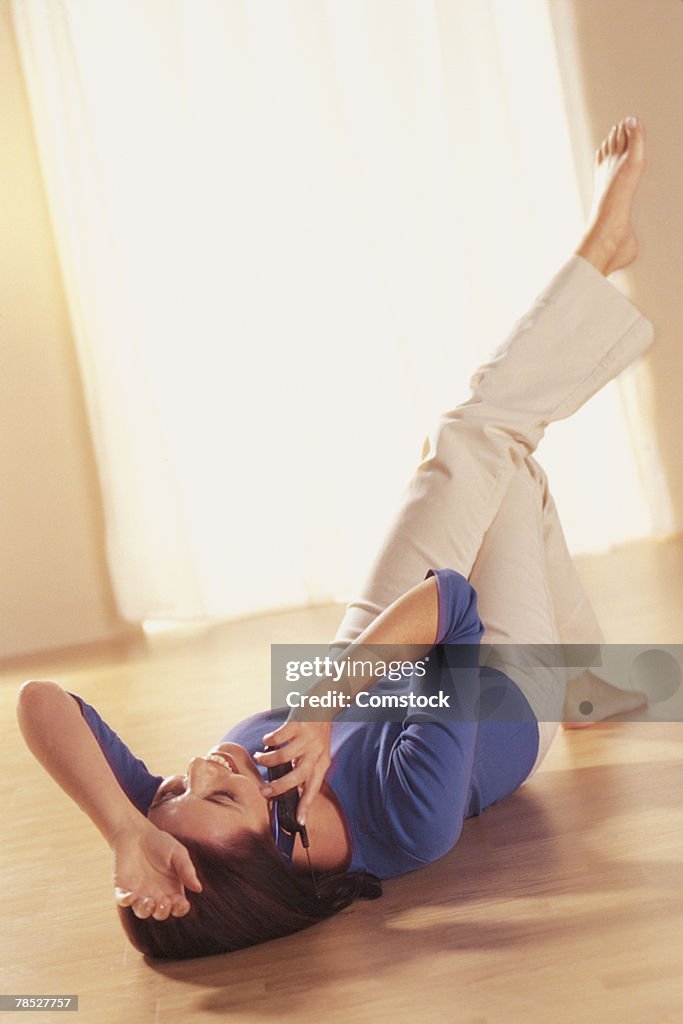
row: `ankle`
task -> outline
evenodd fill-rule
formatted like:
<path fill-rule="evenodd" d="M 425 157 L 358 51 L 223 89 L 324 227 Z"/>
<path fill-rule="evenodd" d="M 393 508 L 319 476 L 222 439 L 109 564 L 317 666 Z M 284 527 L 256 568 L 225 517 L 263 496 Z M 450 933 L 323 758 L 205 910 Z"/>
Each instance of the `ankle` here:
<path fill-rule="evenodd" d="M 588 234 L 573 253 L 579 255 L 590 263 L 601 273 L 606 276 L 608 275 L 617 253 L 618 247 L 616 243 L 592 234 Z"/>

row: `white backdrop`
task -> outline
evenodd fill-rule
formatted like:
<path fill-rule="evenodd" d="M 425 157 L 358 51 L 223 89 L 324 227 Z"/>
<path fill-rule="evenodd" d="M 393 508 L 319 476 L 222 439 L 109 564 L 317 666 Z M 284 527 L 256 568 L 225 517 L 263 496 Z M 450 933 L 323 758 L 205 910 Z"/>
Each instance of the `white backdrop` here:
<path fill-rule="evenodd" d="M 468 397 L 467 379 L 577 244 L 583 219 L 552 34 L 544 0 L 116 0 L 15 0 L 13 12 L 83 375 L 105 504 L 109 561 L 120 611 L 128 620 L 221 617 L 305 602 L 347 598 L 361 579 L 420 452 L 423 437 L 437 413 Z M 630 446 L 617 384 L 611 384 L 570 422 L 554 425 L 540 448 L 573 553 L 593 551 L 652 531 Z"/>

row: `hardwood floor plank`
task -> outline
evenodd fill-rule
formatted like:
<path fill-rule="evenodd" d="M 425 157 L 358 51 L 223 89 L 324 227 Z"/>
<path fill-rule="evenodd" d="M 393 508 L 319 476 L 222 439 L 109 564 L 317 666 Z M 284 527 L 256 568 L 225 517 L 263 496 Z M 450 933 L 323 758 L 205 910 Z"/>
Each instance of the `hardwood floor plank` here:
<path fill-rule="evenodd" d="M 195 1021 L 284 1022 L 401 1022 L 483 1024 L 681 1021 L 683 988 L 679 951 L 683 942 L 681 762 L 683 723 L 654 721 L 607 723 L 559 735 L 538 773 L 514 795 L 467 823 L 461 840 L 448 856 L 418 872 L 386 882 L 382 900 L 356 904 L 334 919 L 292 937 L 220 957 L 177 963 L 146 963 L 120 931 L 111 891 L 111 855 L 92 825 L 47 776 L 25 748 L 15 723 L 16 694 L 24 678 L 53 678 L 92 702 L 155 773 L 182 771 L 189 758 L 213 745 L 233 721 L 269 705 L 270 643 L 328 641 L 341 613 L 336 606 L 257 617 L 108 648 L 46 654 L 4 666 L 0 675 L 0 708 L 7 727 L 0 750 L 0 792 L 6 810 L 1 859 L 3 901 L 1 987 L 3 992 L 76 992 L 80 998 L 79 1020 L 87 1024 L 190 1024 Z M 578 561 L 579 570 L 610 642 L 683 644 L 683 538 L 660 544 L 637 544 Z M 30 1020 L 63 1021 L 63 1015 L 37 1013 Z"/>

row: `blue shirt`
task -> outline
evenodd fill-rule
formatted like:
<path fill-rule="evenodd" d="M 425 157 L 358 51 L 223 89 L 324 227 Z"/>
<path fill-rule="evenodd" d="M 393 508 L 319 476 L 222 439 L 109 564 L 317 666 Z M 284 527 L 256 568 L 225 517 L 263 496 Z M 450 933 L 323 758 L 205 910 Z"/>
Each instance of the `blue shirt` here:
<path fill-rule="evenodd" d="M 450 719 L 437 712 L 409 710 L 399 721 L 388 721 L 382 708 L 366 710 L 360 722 L 358 709 L 340 712 L 331 725 L 331 763 L 325 778 L 340 805 L 351 840 L 350 870 L 364 870 L 384 879 L 410 871 L 443 856 L 456 844 L 465 821 L 516 790 L 531 772 L 538 750 L 538 725 L 529 703 L 514 682 L 498 670 L 478 667 L 478 659 L 462 655 L 479 643 L 484 629 L 477 613 L 476 591 L 456 570 L 438 569 L 427 573 L 436 577 L 439 599 L 437 646 L 430 653 L 432 669 L 426 676 L 393 681 L 380 678 L 371 689 L 372 695 L 433 692 L 436 678 L 440 689 L 447 690 L 449 677 L 453 686 L 451 705 L 458 704 L 458 711 Z M 151 774 L 91 706 L 73 693 L 120 785 L 138 809 L 145 815 L 163 777 Z M 240 743 L 251 754 L 263 748 L 263 736 L 285 722 L 290 708 L 283 707 L 252 715 L 229 730 L 220 740 Z M 487 717 L 487 706 L 496 712 Z"/>

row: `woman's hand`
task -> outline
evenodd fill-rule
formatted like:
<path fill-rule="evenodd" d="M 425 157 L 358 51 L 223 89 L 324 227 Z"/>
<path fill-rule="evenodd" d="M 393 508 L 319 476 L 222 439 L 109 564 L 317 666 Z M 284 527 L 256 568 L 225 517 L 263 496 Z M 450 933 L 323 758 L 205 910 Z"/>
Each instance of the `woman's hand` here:
<path fill-rule="evenodd" d="M 157 920 L 164 920 L 171 916 L 184 916 L 191 907 L 185 896 L 185 887 L 200 893 L 202 888 L 187 849 L 169 833 L 159 829 L 146 819 L 128 828 L 124 828 L 113 837 L 111 845 L 114 855 L 114 882 L 116 903 L 122 907 L 132 906 L 134 912 L 139 919 L 152 916 Z"/>
<path fill-rule="evenodd" d="M 265 746 L 273 747 L 285 744 L 280 749 L 254 755 L 259 764 L 269 767 L 293 761 L 294 765 L 292 772 L 266 785 L 261 791 L 265 797 L 274 798 L 297 786 L 302 794 L 297 807 L 297 821 L 303 826 L 313 801 L 319 791 L 330 763 L 330 743 L 331 721 L 299 721 L 291 718 L 281 726 L 263 737 Z"/>

